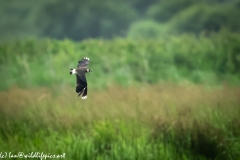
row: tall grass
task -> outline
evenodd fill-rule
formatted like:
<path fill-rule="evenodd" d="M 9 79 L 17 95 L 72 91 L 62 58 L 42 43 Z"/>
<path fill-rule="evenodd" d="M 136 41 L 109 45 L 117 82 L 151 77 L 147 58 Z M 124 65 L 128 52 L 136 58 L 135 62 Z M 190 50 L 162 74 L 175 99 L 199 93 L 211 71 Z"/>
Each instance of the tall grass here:
<path fill-rule="evenodd" d="M 38 88 L 26 89 L 14 88 L 0 93 L 1 100 L 0 133 L 0 151 L 16 153 L 20 151 L 25 153 L 32 152 L 41 152 L 55 154 L 60 154 L 65 153 L 67 159 L 176 159 L 235 159 L 239 158 L 240 142 L 239 144 L 240 123 L 239 119 L 240 113 L 239 88 L 233 88 L 225 87 L 213 90 L 209 90 L 203 86 L 158 85 L 139 88 L 130 87 L 126 88 L 118 87 L 113 87 L 106 90 L 98 91 L 90 88 L 88 101 L 80 101 L 73 92 L 74 88 L 67 88 L 63 89 L 55 88 L 50 89 L 46 88 Z"/>
<path fill-rule="evenodd" d="M 21 41 L 8 42 L 0 45 L 0 74 L 1 78 L 0 89 L 0 156 L 8 152 L 15 154 L 22 151 L 26 154 L 33 152 L 42 152 L 46 154 L 64 154 L 65 159 L 117 159 L 121 160 L 136 159 L 140 160 L 179 159 L 216 159 L 220 160 L 227 159 L 234 160 L 239 159 L 240 141 L 240 106 L 239 71 L 240 67 L 239 58 L 240 49 L 239 45 L 240 39 L 239 35 L 221 33 L 202 36 L 183 35 L 178 37 L 169 37 L 165 39 L 147 40 L 116 39 L 111 41 L 98 39 L 87 40 L 80 42 L 75 42 L 68 40 L 60 41 L 49 39 L 33 39 Z M 90 58 L 89 68 L 94 71 L 87 75 L 88 85 L 88 99 L 84 101 L 78 98 L 75 92 L 75 76 L 69 76 L 69 69 L 76 67 L 77 61 L 86 56 Z"/>
<path fill-rule="evenodd" d="M 222 34 L 214 34 L 210 36 L 203 36 L 184 35 L 177 37 L 168 37 L 164 39 L 152 40 L 132 40 L 128 39 L 102 40 L 87 40 L 80 42 L 75 42 L 68 40 L 60 41 L 49 39 L 33 39 L 22 41 L 17 41 L 5 43 L 0 45 L 0 73 L 2 81 L 0 85 L 1 89 L 8 88 L 13 85 L 24 86 L 40 86 L 65 85 L 69 84 L 73 86 L 75 82 L 72 77 L 69 77 L 69 69 L 76 67 L 77 61 L 83 57 L 88 56 L 91 62 L 89 66 L 94 72 L 88 76 L 89 85 L 94 88 L 101 88 L 111 86 L 114 84 L 125 86 L 129 86 L 138 83 L 144 83 L 155 84 L 167 81 L 178 83 L 182 82 L 213 85 L 225 82 L 235 84 L 239 84 L 240 74 L 239 75 L 240 65 L 240 49 L 239 45 L 240 41 L 240 35 L 232 34 L 220 33 Z"/>

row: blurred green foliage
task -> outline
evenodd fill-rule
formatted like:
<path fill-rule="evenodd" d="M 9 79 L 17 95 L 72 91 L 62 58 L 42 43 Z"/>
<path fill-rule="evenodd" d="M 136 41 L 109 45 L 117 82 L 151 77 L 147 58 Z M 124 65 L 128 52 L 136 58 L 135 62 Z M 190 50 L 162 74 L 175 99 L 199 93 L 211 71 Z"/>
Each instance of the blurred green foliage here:
<path fill-rule="evenodd" d="M 153 84 L 160 83 L 164 81 L 179 82 L 187 81 L 188 82 L 210 84 L 216 84 L 224 82 L 239 84 L 240 74 L 240 35 L 222 32 L 219 34 L 203 35 L 197 36 L 193 35 L 171 36 L 155 39 L 125 39 L 117 38 L 113 40 L 94 39 L 77 42 L 69 40 L 60 41 L 51 39 L 29 39 L 23 41 L 19 40 L 1 44 L 0 47 L 0 61 L 1 89 L 9 87 L 13 85 L 24 86 L 46 86 L 57 84 L 68 84 L 75 85 L 75 77 L 69 75 L 69 69 L 76 67 L 78 60 L 86 56 L 90 58 L 90 63 L 89 68 L 94 71 L 87 76 L 90 85 L 94 88 L 101 88 L 115 84 L 124 85 L 132 85 L 138 83 L 146 83 Z"/>
<path fill-rule="evenodd" d="M 131 25 L 130 25 L 129 29 L 127 33 L 127 37 L 129 38 L 136 39 L 158 39 L 159 37 L 163 37 L 167 36 L 168 32 L 167 34 L 168 29 L 165 26 L 158 23 L 154 21 L 150 20 L 143 20 L 145 21 L 140 21 L 136 22 Z"/>
<path fill-rule="evenodd" d="M 141 35 L 141 31 L 137 28 L 149 28 L 151 30 L 153 26 L 150 21 L 157 23 L 154 26 L 158 32 L 167 34 L 174 34 L 191 33 L 198 34 L 202 32 L 217 32 L 222 29 L 226 29 L 233 32 L 239 32 L 240 23 L 237 19 L 240 14 L 240 0 L 203 0 L 199 1 L 191 0 L 124 0 L 105 0 L 100 2 L 96 0 L 81 1 L 75 0 L 42 0 L 37 2 L 30 0 L 18 1 L 20 0 L 2 0 L 0 3 L 0 16 L 1 20 L 0 25 L 0 40 L 3 41 L 10 39 L 32 37 L 48 37 L 62 39 L 82 40 L 88 38 L 97 38 L 101 37 L 108 38 L 112 38 L 116 36 L 129 36 L 129 27 L 138 25 L 140 27 L 131 27 L 131 31 L 135 28 L 137 33 Z M 155 37 L 157 36 L 149 33 L 148 37 L 152 36 Z"/>

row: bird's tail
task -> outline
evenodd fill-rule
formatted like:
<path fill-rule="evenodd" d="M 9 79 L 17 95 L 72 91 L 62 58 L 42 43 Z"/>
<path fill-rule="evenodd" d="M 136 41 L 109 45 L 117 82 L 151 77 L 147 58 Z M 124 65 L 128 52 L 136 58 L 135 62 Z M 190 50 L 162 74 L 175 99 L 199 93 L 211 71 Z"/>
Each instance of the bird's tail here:
<path fill-rule="evenodd" d="M 87 87 L 83 88 L 82 86 L 78 86 L 76 87 L 76 91 L 78 94 L 78 98 L 82 93 L 82 99 L 86 99 L 87 97 Z"/>
<path fill-rule="evenodd" d="M 82 99 L 87 99 L 87 87 L 86 87 L 83 92 L 82 97 Z"/>

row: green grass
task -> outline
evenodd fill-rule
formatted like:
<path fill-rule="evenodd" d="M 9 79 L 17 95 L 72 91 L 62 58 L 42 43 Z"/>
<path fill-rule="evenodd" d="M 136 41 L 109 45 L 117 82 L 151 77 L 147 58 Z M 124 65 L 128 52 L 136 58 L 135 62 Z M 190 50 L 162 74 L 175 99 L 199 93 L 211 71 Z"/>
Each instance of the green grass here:
<path fill-rule="evenodd" d="M 49 39 L 35 39 L 7 42 L 0 45 L 0 74 L 1 78 L 0 89 L 0 155 L 9 152 L 16 154 L 20 152 L 28 153 L 37 152 L 48 154 L 65 154 L 65 159 L 117 159 L 121 160 L 136 159 L 141 160 L 166 159 L 201 160 L 214 159 L 221 160 L 225 159 L 238 160 L 240 156 L 239 152 L 240 148 L 240 100 L 239 48 L 240 40 L 239 35 L 233 34 L 220 33 L 207 36 L 200 36 L 184 35 L 177 37 L 166 37 L 166 39 L 146 40 L 141 39 L 137 40 L 123 39 L 106 40 L 96 39 L 75 42 L 67 40 L 61 41 Z M 87 75 L 89 89 L 87 100 L 80 100 L 75 92 L 75 76 L 69 76 L 69 69 L 76 67 L 77 61 L 87 55 L 90 59 L 89 68 L 93 71 Z"/>
<path fill-rule="evenodd" d="M 240 141 L 239 132 L 240 122 L 238 117 L 240 116 L 239 88 L 234 88 L 224 87 L 220 89 L 209 90 L 202 86 L 196 86 L 162 85 L 156 86 L 140 88 L 126 88 L 116 87 L 103 91 L 89 90 L 89 99 L 85 101 L 80 100 L 74 92 L 74 88 L 57 90 L 56 88 L 49 89 L 43 88 L 22 89 L 16 88 L 0 93 L 2 103 L 0 121 L 0 151 L 16 153 L 21 152 L 27 153 L 36 152 L 41 152 L 55 154 L 60 154 L 65 153 L 66 159 L 140 159 L 138 160 L 152 159 L 231 159 L 235 160 L 239 158 Z"/>

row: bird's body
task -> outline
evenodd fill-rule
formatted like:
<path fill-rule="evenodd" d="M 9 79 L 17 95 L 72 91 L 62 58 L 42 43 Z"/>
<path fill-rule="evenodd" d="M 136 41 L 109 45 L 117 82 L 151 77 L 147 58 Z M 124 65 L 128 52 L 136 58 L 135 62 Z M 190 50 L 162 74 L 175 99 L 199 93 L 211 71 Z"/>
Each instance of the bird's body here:
<path fill-rule="evenodd" d="M 82 59 L 83 60 L 78 61 L 77 69 L 70 69 L 70 74 L 76 74 L 76 82 L 77 84 L 76 91 L 78 94 L 79 97 L 82 93 L 82 99 L 86 99 L 87 97 L 87 86 L 86 73 L 91 72 L 91 70 L 87 68 L 87 66 L 89 63 L 89 58 L 86 57 Z"/>

